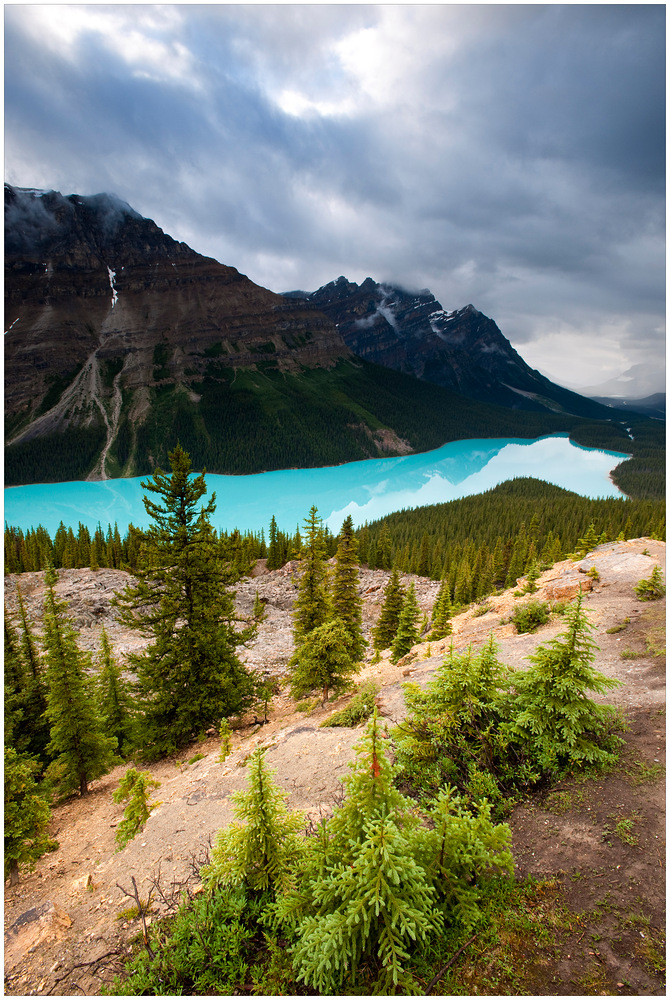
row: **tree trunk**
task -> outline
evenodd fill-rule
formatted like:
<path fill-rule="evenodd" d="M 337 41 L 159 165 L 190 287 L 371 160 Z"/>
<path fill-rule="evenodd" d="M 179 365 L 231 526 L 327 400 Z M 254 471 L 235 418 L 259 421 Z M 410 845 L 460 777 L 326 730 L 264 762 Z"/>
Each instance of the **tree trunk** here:
<path fill-rule="evenodd" d="M 322 707 L 325 707 L 327 703 L 328 699 L 328 693 L 329 689 L 328 686 L 324 686 L 323 690 Z"/>
<path fill-rule="evenodd" d="M 87 794 L 88 788 L 88 784 L 86 775 L 80 775 L 80 795 L 83 796 Z"/>
<path fill-rule="evenodd" d="M 12 859 L 10 862 L 10 886 L 16 885 L 19 881 L 19 865 L 17 859 Z"/>

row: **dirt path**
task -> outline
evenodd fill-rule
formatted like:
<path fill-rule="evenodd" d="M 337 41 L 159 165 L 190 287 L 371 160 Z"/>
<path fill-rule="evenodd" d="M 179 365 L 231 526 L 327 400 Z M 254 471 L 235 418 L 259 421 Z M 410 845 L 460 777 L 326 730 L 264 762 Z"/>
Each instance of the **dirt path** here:
<path fill-rule="evenodd" d="M 599 992 L 661 994 L 664 988 L 653 959 L 663 918 L 665 874 L 664 814 L 665 676 L 662 658 L 653 652 L 664 645 L 665 601 L 641 603 L 632 588 L 657 562 L 664 566 L 665 545 L 646 538 L 603 546 L 581 564 L 561 563 L 543 575 L 536 599 L 575 589 L 593 564 L 601 575 L 583 602 L 599 648 L 596 667 L 622 684 L 606 699 L 624 709 L 630 722 L 622 766 L 596 783 L 568 782 L 516 809 L 510 820 L 518 875 L 533 874 L 550 879 L 562 907 L 572 916 L 563 935 L 562 954 L 544 966 L 529 993 L 586 995 Z M 6 994 L 96 995 L 114 963 L 105 954 L 127 946 L 139 930 L 137 921 L 118 917 L 131 903 L 118 886 L 130 889 L 133 876 L 144 897 L 159 868 L 164 887 L 187 878 L 218 830 L 232 818 L 230 793 L 245 785 L 245 758 L 257 745 L 267 745 L 267 758 L 289 796 L 289 805 L 313 816 L 332 809 L 361 730 L 319 728 L 319 724 L 338 704 L 301 716 L 287 697 L 278 697 L 269 724 L 235 733 L 233 753 L 224 763 L 217 762 L 219 743 L 213 739 L 182 754 L 182 761 L 166 760 L 150 768 L 161 784 L 156 796 L 161 800 L 142 833 L 116 854 L 113 834 L 123 811 L 111 799 L 124 766 L 94 783 L 87 799 L 73 799 L 53 810 L 53 832 L 61 844 L 56 852 L 44 856 L 17 887 L 6 889 L 5 931 L 27 911 L 50 902 L 66 915 L 51 936 L 28 951 L 12 950 L 17 935 L 6 936 Z M 503 661 L 521 668 L 530 652 L 563 629 L 560 619 L 553 619 L 535 634 L 518 636 L 505 620 L 519 600 L 509 591 L 488 600 L 491 610 L 477 617 L 470 611 L 454 620 L 456 649 L 484 643 L 493 630 Z M 451 639 L 420 645 L 396 667 L 385 657 L 377 664 L 367 663 L 362 674 L 381 684 L 380 709 L 391 721 L 403 715 L 402 683 L 409 678 L 424 684 L 440 663 Z M 277 590 L 274 608 L 260 642 L 270 649 L 272 634 L 281 638 L 280 611 L 290 622 L 290 574 L 285 574 L 285 588 Z M 381 579 L 363 579 L 369 624 L 379 612 Z M 244 601 L 278 586 L 279 576 L 272 574 L 245 583 Z M 425 603 L 437 585 L 425 580 Z"/>

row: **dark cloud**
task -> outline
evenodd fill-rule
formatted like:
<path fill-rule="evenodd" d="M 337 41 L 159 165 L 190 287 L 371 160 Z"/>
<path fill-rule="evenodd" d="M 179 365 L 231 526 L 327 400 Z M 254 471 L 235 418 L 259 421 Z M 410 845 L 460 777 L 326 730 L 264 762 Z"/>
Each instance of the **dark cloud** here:
<path fill-rule="evenodd" d="M 541 361 L 546 343 L 547 368 L 563 361 L 551 345 L 560 331 L 588 342 L 589 363 L 613 373 L 662 354 L 664 305 L 665 5 L 375 5 L 11 6 L 5 7 L 5 123 L 7 179 L 20 186 L 34 185 L 87 194 L 112 190 L 177 238 L 238 268 L 269 288 L 314 288 L 343 273 L 357 282 L 368 276 L 431 289 L 448 309 L 472 302 L 497 320 L 508 337 Z"/>

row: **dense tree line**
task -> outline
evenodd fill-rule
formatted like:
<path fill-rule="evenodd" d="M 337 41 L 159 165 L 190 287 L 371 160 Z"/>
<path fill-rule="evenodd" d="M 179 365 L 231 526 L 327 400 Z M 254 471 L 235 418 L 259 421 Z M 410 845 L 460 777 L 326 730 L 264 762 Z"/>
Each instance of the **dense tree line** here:
<path fill-rule="evenodd" d="M 51 564 L 55 568 L 112 568 L 133 571 L 142 568 L 144 557 L 141 543 L 142 531 L 131 524 L 122 538 L 117 525 L 108 525 L 105 532 L 99 524 L 93 533 L 80 522 L 76 532 L 61 522 L 53 539 L 42 525 L 25 530 L 10 526 L 5 527 L 5 573 L 18 573 L 42 570 Z M 255 561 L 268 555 L 263 531 L 241 533 L 235 530 L 231 532 L 214 532 L 225 558 L 238 573 L 246 572 Z M 299 537 L 296 550 L 287 545 L 281 550 L 287 554 L 278 565 L 283 565 L 287 558 L 293 558 L 299 550 Z"/>
<path fill-rule="evenodd" d="M 647 535 L 665 539 L 665 507 L 662 501 L 618 499 L 591 500 L 535 479 L 523 478 L 504 483 L 481 495 L 395 513 L 359 528 L 358 535 L 361 561 L 373 568 L 395 569 L 449 582 L 449 596 L 454 603 L 461 604 L 477 599 L 497 588 L 511 585 L 534 563 L 552 563 L 572 553 L 593 524 L 597 530 L 596 539 L 604 541 Z"/>

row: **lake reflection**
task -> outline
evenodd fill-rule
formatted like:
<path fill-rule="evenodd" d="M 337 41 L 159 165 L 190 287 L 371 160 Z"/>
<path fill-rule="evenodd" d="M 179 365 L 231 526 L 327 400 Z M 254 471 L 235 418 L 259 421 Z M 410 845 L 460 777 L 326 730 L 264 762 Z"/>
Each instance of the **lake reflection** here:
<path fill-rule="evenodd" d="M 302 521 L 313 503 L 332 531 L 338 531 L 345 516 L 351 514 L 356 526 L 399 509 L 438 503 L 482 492 L 513 477 L 532 476 L 589 497 L 621 496 L 607 474 L 627 456 L 620 453 L 579 447 L 564 434 L 536 439 L 488 439 L 451 442 L 434 451 L 395 458 L 366 460 L 327 468 L 282 470 L 246 476 L 206 475 L 208 487 L 216 492 L 217 508 L 212 523 L 219 529 L 267 530 L 273 513 L 281 529 L 291 531 Z M 5 489 L 5 522 L 23 529 L 41 524 L 53 535 L 61 521 L 75 529 L 80 521 L 91 530 L 117 522 L 122 535 L 130 522 L 142 527 L 149 523 L 142 501 L 141 482 L 148 477 L 129 479 L 22 486 Z"/>

